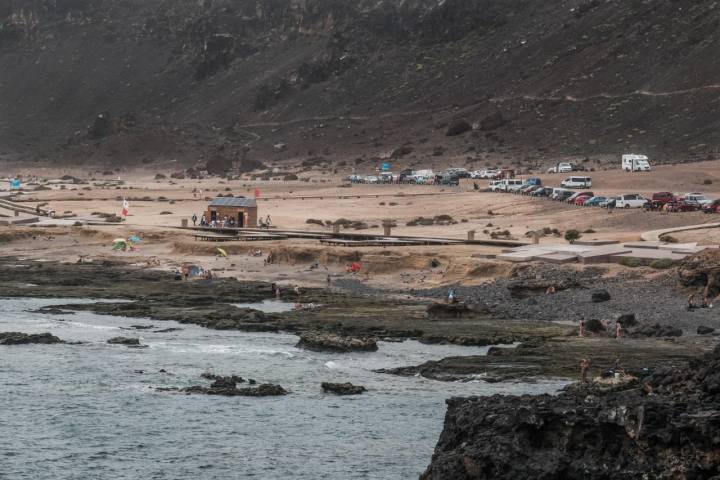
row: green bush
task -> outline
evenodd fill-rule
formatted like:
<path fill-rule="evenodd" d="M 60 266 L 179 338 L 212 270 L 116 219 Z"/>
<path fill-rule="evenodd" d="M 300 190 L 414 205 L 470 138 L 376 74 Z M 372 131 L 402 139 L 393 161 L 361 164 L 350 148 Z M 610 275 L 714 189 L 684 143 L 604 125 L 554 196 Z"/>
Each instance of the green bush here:
<path fill-rule="evenodd" d="M 582 234 L 577 230 L 572 229 L 567 231 L 566 232 L 564 237 L 569 243 L 573 243 L 577 240 L 582 237 Z"/>
<path fill-rule="evenodd" d="M 657 259 L 653 261 L 650 263 L 650 267 L 656 269 L 668 269 L 673 267 L 675 263 L 673 260 L 666 258 L 662 258 L 664 259 Z"/>
<path fill-rule="evenodd" d="M 644 265 L 645 263 L 642 259 L 635 257 L 625 257 L 620 260 L 620 264 L 627 267 L 634 268 L 640 267 Z"/>
<path fill-rule="evenodd" d="M 660 237 L 660 240 L 667 243 L 677 243 L 679 242 L 677 238 L 673 237 L 670 235 L 664 235 Z"/>

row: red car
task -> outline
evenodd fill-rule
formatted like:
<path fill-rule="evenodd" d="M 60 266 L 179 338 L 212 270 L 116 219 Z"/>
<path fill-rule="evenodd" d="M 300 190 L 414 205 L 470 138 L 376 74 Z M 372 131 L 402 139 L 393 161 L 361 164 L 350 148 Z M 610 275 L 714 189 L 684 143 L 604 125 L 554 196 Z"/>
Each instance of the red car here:
<path fill-rule="evenodd" d="M 592 197 L 588 195 L 582 195 L 578 197 L 577 197 L 574 202 L 576 206 L 583 206 L 586 200 L 587 200 Z"/>
<path fill-rule="evenodd" d="M 677 199 L 666 203 L 667 207 L 670 212 L 689 212 L 698 210 L 698 206 L 694 204 L 688 203 L 682 200 Z"/>

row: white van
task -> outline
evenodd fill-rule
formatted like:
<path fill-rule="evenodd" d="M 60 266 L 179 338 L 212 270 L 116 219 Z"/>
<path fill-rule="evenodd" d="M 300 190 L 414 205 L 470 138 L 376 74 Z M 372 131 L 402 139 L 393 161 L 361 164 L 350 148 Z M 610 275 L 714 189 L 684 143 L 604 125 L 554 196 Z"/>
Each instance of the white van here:
<path fill-rule="evenodd" d="M 641 195 L 637 194 L 625 194 L 617 197 L 615 205 L 616 208 L 642 208 L 649 201 Z"/>
<path fill-rule="evenodd" d="M 491 182 L 490 190 L 494 192 L 506 191 L 510 188 L 515 186 L 519 186 L 523 184 L 523 180 L 519 179 L 504 179 L 499 181 Z"/>
<path fill-rule="evenodd" d="M 588 188 L 592 187 L 592 179 L 589 177 L 572 176 L 565 179 L 561 182 L 561 187 L 568 188 Z"/>

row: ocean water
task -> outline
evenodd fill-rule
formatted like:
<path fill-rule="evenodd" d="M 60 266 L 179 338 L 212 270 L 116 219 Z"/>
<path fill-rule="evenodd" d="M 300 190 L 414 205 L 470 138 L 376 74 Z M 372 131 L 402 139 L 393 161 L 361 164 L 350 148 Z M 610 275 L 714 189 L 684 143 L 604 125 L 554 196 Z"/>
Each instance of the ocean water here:
<path fill-rule="evenodd" d="M 381 343 L 378 353 L 326 354 L 295 349 L 296 335 L 215 331 L 177 323 L 103 316 L 80 311 L 73 315 L 46 315 L 28 312 L 45 305 L 79 302 L 75 300 L 0 299 L 0 331 L 50 332 L 67 341 L 82 341 L 81 345 L 0 346 L 0 479 L 287 479 L 416 479 L 428 464 L 443 424 L 446 398 L 457 395 L 513 394 L 555 392 L 563 382 L 489 384 L 479 381 L 446 383 L 415 377 L 407 378 L 373 373 L 372 369 L 416 364 L 453 355 L 484 354 L 487 348 L 424 345 L 417 342 Z M 255 398 L 190 395 L 156 391 L 156 387 L 180 387 L 209 384 L 199 376 L 205 371 L 254 379 L 261 383 L 278 383 L 292 393 L 282 397 Z M 321 392 L 322 381 L 352 382 L 366 386 L 369 391 L 360 396 L 339 397 Z M 148 348 L 138 349 L 106 344 L 106 340 L 118 335 L 139 337 Z M 183 330 L 170 333 L 125 330 L 132 325 L 155 325 L 155 330 L 176 327 Z"/>

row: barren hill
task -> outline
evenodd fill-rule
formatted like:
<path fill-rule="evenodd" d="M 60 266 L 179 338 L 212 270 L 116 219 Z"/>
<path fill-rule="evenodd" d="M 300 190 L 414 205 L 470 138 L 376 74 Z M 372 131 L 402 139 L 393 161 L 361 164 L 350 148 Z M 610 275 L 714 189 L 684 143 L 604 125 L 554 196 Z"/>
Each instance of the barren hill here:
<path fill-rule="evenodd" d="M 410 163 L 427 160 L 542 163 L 561 156 L 604 156 L 639 150 L 663 161 L 689 161 L 720 156 L 720 4 L 714 0 L 401 0 L 0 0 L 0 157 L 62 162 L 108 162 L 120 166 L 176 159 L 183 163 L 219 155 L 229 159 L 338 161 L 394 154 Z M 456 120 L 464 120 L 474 129 L 452 136 L 445 135 Z"/>

